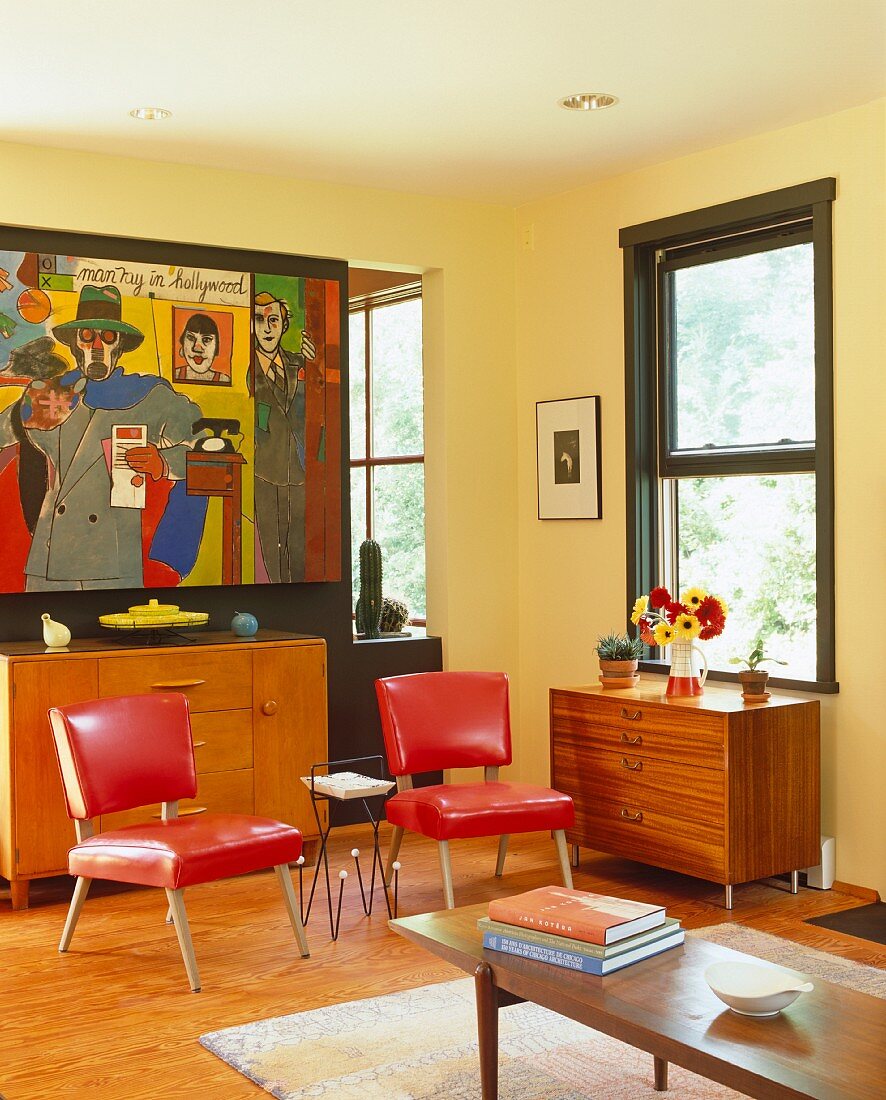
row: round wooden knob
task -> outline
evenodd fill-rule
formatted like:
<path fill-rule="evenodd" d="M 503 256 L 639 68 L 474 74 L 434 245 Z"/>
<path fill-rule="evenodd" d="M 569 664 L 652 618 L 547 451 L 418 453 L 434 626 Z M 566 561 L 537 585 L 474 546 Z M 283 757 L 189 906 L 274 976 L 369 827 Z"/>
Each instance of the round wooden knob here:
<path fill-rule="evenodd" d="M 271 716 L 275 714 L 277 710 L 277 702 L 274 700 L 267 700 L 262 704 L 261 709 L 262 713 L 267 716 Z"/>

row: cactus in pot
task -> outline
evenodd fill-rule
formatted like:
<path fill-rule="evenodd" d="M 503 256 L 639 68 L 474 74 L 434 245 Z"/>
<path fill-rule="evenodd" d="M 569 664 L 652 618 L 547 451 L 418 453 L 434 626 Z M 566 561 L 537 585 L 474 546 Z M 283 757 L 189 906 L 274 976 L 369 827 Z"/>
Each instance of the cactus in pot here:
<path fill-rule="evenodd" d="M 380 621 L 380 629 L 382 633 L 401 633 L 409 618 L 409 609 L 406 603 L 394 597 L 383 596 L 382 609 Z"/>
<path fill-rule="evenodd" d="M 377 638 L 381 635 L 379 626 L 382 610 L 382 563 L 381 548 L 377 542 L 367 539 L 361 544 L 359 552 L 360 562 L 360 589 L 355 612 L 357 634 L 362 634 L 367 638 Z"/>

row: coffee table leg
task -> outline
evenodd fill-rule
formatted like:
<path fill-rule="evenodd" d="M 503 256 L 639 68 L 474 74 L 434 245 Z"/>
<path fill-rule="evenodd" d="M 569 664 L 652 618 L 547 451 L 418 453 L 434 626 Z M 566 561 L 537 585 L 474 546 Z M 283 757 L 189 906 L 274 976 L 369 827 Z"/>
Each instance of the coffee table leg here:
<path fill-rule="evenodd" d="M 654 1056 L 654 1087 L 656 1091 L 667 1091 L 668 1087 L 668 1069 L 669 1063 L 665 1060 Z"/>
<path fill-rule="evenodd" d="M 487 963 L 481 962 L 474 972 L 478 1025 L 479 1051 L 482 1100 L 497 1100 L 498 1094 L 498 1004 L 492 971 Z"/>

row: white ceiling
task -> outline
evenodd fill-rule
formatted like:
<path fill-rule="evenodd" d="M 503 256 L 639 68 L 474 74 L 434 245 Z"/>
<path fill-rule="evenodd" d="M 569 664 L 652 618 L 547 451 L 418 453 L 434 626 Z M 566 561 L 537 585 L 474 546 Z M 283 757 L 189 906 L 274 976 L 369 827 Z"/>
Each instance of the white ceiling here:
<path fill-rule="evenodd" d="M 3 60 L 0 69 L 0 140 L 296 176 L 300 178 L 513 204 L 574 187 L 597 178 L 866 103 L 883 94 L 886 69 L 886 4 L 881 0 L 616 0 L 605 6 L 593 0 L 153 0 L 40 0 L 33 4 L 3 3 Z M 619 95 L 621 104 L 603 112 L 569 113 L 556 106 L 560 96 L 587 90 Z M 132 120 L 127 111 L 138 105 L 168 106 L 174 117 L 158 124 Z"/>

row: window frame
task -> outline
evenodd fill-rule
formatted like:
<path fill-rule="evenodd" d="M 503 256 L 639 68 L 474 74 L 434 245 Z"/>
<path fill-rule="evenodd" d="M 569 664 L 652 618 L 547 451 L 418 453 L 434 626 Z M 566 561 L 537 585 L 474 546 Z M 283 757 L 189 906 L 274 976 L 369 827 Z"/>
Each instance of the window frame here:
<path fill-rule="evenodd" d="M 364 391 L 364 458 L 355 459 L 349 456 L 349 487 L 350 483 L 350 471 L 356 468 L 365 470 L 365 539 L 373 539 L 373 475 L 375 470 L 383 467 L 403 465 L 425 465 L 424 446 L 421 453 L 406 455 L 377 455 L 373 453 L 372 433 L 372 315 L 375 310 L 393 305 L 422 299 L 422 283 L 420 279 L 414 282 L 397 287 L 373 293 L 349 298 L 348 307 L 349 318 L 356 313 L 363 313 L 364 362 L 363 367 Z M 408 624 L 427 627 L 426 617 L 410 617 Z M 424 544 L 426 547 L 426 526 Z"/>
<path fill-rule="evenodd" d="M 674 554 L 674 547 L 662 547 L 663 484 L 665 479 L 763 473 L 814 472 L 816 480 L 816 677 L 815 681 L 770 677 L 772 686 L 823 693 L 836 693 L 835 648 L 832 204 L 836 196 L 836 180 L 831 177 L 621 229 L 618 242 L 623 251 L 625 349 L 627 556 L 626 621 L 636 598 L 659 583 L 661 558 Z M 815 439 L 813 447 L 772 445 L 755 448 L 717 448 L 710 453 L 669 454 L 664 426 L 670 413 L 665 386 L 659 384 L 666 352 L 657 313 L 666 271 L 659 271 L 661 253 L 678 253 L 664 262 L 671 267 L 715 261 L 786 245 L 785 233 L 796 243 L 808 238 L 813 245 L 815 400 Z M 639 664 L 646 671 L 667 672 L 667 661 L 653 658 Z M 710 679 L 737 682 L 737 673 L 711 670 Z"/>

